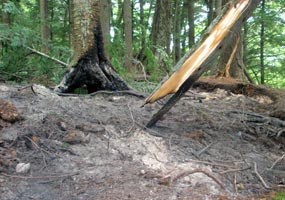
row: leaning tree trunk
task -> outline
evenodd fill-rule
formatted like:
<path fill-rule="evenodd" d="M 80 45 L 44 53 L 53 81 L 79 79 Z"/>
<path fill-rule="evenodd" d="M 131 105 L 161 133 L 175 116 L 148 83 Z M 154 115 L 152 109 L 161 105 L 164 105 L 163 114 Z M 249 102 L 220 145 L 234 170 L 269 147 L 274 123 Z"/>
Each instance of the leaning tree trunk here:
<path fill-rule="evenodd" d="M 72 92 L 74 89 L 86 86 L 89 93 L 101 90 L 128 90 L 129 88 L 125 82 L 117 75 L 105 55 L 102 32 L 99 17 L 99 5 L 98 0 L 71 0 L 71 6 L 70 10 L 71 16 L 71 43 L 73 54 L 70 64 L 70 69 L 61 82 L 55 89 L 58 92 Z"/>

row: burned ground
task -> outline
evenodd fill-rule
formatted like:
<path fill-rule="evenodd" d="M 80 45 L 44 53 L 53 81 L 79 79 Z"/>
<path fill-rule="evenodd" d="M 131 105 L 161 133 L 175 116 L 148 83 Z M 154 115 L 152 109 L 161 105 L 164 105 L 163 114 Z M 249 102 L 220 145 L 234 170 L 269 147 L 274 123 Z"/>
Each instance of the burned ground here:
<path fill-rule="evenodd" d="M 0 133 L 0 199 L 43 199 L 47 200 L 58 199 L 191 199 L 247 199 L 256 198 L 284 188 L 285 166 L 284 152 L 285 150 L 284 121 L 269 116 L 271 110 L 267 110 L 272 101 L 269 97 L 263 95 L 247 96 L 216 88 L 209 92 L 204 89 L 196 88 L 187 93 L 169 113 L 150 130 L 143 127 L 160 106 L 159 103 L 140 107 L 144 100 L 131 95 L 107 94 L 100 94 L 93 96 L 72 96 L 60 97 L 47 88 L 37 85 L 30 87 L 17 87 L 0 84 L 0 98 L 14 105 L 21 116 L 14 121 L 6 122 Z M 18 175 L 15 171 L 16 163 L 30 163 L 31 167 L 28 173 Z"/>

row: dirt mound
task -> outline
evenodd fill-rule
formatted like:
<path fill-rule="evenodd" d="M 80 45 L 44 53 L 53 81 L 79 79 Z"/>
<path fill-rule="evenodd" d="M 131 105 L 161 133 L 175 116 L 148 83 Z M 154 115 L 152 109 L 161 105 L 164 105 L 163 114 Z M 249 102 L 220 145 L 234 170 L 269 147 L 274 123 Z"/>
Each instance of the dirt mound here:
<path fill-rule="evenodd" d="M 72 96 L 60 97 L 47 88 L 37 85 L 19 88 L 5 85 L 0 85 L 0 98 L 13 104 L 24 119 L 0 131 L 0 199 L 108 199 L 245 199 L 259 196 L 284 187 L 285 167 L 284 150 L 285 152 L 284 121 L 269 116 L 264 108 L 267 104 L 255 98 L 233 93 L 222 89 L 215 89 L 210 92 L 200 89 L 195 89 L 184 97 L 152 130 L 143 127 L 160 106 L 159 104 L 148 105 L 140 109 L 144 99 L 129 95 L 121 95 L 117 93 L 100 94 L 93 96 Z M 16 174 L 15 169 L 18 163 L 30 163 L 30 170 L 23 174 Z"/>

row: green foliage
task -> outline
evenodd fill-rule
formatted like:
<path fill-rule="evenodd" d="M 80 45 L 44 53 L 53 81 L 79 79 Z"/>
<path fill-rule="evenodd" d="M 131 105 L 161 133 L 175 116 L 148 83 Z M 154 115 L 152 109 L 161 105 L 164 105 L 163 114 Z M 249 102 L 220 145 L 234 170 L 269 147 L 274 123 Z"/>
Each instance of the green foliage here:
<path fill-rule="evenodd" d="M 41 43 L 39 25 L 39 19 L 34 17 L 38 15 L 38 3 L 33 1 L 21 1 L 22 4 L 16 5 L 11 1 L 10 1 L 1 7 L 1 12 L 7 12 L 12 19 L 10 24 L 6 24 L 0 23 L 0 41 L 2 44 L 2 49 L 0 53 L 0 75 L 4 80 L 19 82 L 34 82 L 49 85 L 59 82 L 62 77 L 62 75 L 65 70 L 61 66 L 46 58 L 38 55 L 29 50 L 27 46 L 40 51 Z M 68 59 L 70 52 L 66 41 L 57 42 L 60 34 L 54 34 L 54 42 L 49 44 L 51 49 L 50 55 L 64 61 Z M 60 28 L 57 32 L 61 32 Z"/>
<path fill-rule="evenodd" d="M 251 75 L 259 84 L 260 74 L 260 28 L 261 20 L 264 20 L 265 24 L 265 42 L 264 40 L 265 48 L 265 56 L 264 60 L 265 68 L 265 83 L 272 86 L 281 88 L 285 86 L 285 39 L 281 39 L 285 37 L 285 13 L 284 9 L 279 9 L 284 5 L 285 1 L 283 0 L 276 1 L 266 1 L 264 15 L 261 11 L 261 8 L 258 8 L 255 12 L 252 18 L 248 21 L 247 28 L 248 32 L 246 38 L 247 48 L 245 54 L 246 65 L 249 69 Z"/>
<path fill-rule="evenodd" d="M 285 193 L 284 192 L 281 192 L 277 193 L 275 197 L 274 196 L 273 200 L 285 200 Z"/>

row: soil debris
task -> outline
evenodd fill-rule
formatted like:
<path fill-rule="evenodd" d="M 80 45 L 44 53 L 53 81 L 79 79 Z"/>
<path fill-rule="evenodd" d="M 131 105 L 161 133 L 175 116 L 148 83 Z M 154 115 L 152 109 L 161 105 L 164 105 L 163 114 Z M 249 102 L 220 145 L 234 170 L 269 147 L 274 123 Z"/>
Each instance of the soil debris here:
<path fill-rule="evenodd" d="M 16 87 L 2 84 L 0 96 L 6 106 L 4 110 L 12 109 L 3 118 L 13 123 L 3 127 L 0 133 L 0 200 L 41 199 L 45 200 L 62 199 L 175 199 L 258 199 L 268 196 L 272 197 L 275 192 L 285 186 L 285 161 L 284 156 L 285 146 L 284 121 L 270 116 L 267 110 L 268 103 L 243 94 L 234 93 L 225 89 L 211 89 L 211 91 L 199 88 L 193 88 L 190 95 L 183 97 L 171 111 L 152 129 L 148 129 L 143 126 L 161 105 L 157 104 L 141 107 L 143 100 L 135 96 L 120 94 L 101 93 L 94 96 L 58 96 L 49 89 L 39 85 L 20 90 Z M 30 163 L 30 169 L 22 175 L 16 174 L 16 166 L 20 163 Z M 193 94 L 197 94 L 200 98 L 193 98 Z M 19 112 L 24 120 L 19 120 Z"/>

